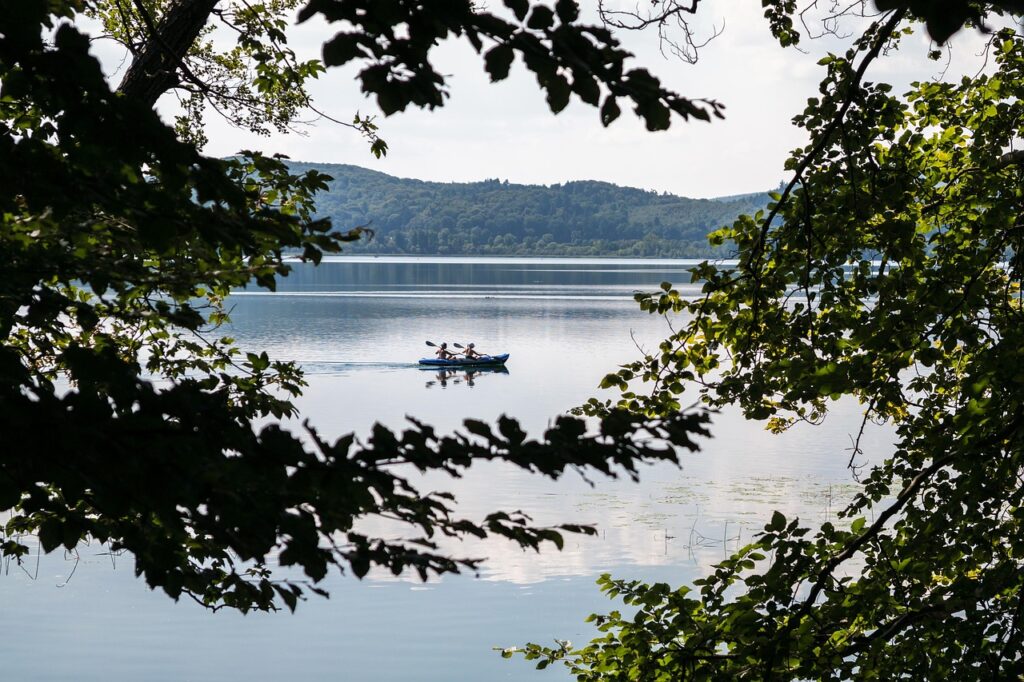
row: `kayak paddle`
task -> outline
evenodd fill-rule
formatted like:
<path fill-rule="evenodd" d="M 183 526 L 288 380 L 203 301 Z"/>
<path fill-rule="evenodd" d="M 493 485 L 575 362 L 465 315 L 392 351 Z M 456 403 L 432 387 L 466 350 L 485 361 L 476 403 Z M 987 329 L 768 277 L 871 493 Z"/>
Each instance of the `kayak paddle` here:
<path fill-rule="evenodd" d="M 453 346 L 464 351 L 468 348 L 458 343 L 454 343 L 453 341 Z M 485 354 L 479 354 L 482 355 L 487 355 Z"/>

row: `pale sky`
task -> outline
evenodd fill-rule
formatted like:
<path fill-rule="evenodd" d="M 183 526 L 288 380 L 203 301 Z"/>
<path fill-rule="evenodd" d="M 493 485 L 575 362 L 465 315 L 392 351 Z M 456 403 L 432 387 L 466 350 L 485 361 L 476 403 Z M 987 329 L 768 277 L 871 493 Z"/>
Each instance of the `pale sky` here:
<path fill-rule="evenodd" d="M 483 69 L 483 62 L 464 39 L 449 41 L 436 50 L 434 62 L 440 72 L 451 75 L 448 81 L 451 95 L 445 107 L 430 112 L 413 109 L 377 121 L 391 151 L 380 161 L 369 154 L 367 143 L 350 129 L 323 120 L 308 128 L 307 135 L 275 135 L 266 139 L 230 127 L 211 115 L 207 154 L 224 157 L 245 148 L 288 154 L 293 160 L 355 164 L 397 176 L 445 182 L 501 178 L 517 183 L 546 184 L 592 179 L 693 197 L 708 197 L 772 189 L 784 178 L 783 163 L 790 150 L 805 143 L 803 135 L 790 122 L 816 92 L 824 70 L 815 63 L 828 51 L 844 51 L 849 41 L 805 40 L 801 46 L 807 52 L 781 48 L 772 40 L 758 2 L 702 2 L 698 22 L 707 29 L 724 24 L 724 32 L 702 50 L 695 66 L 660 54 L 656 34 L 621 32 L 620 38 L 637 57 L 634 62 L 658 75 L 666 86 L 687 97 L 716 99 L 726 105 L 726 120 L 684 122 L 676 117 L 670 131 L 648 133 L 622 101 L 623 115 L 608 128 L 601 127 L 596 109 L 575 101 L 557 117 L 550 113 L 532 75 L 517 61 L 508 80 L 492 85 Z M 361 93 L 352 68 L 332 68 L 310 88 L 318 107 L 336 118 L 349 121 L 355 112 L 376 114 L 375 102 Z M 944 64 L 927 60 L 928 38 L 918 34 L 906 39 L 900 52 L 875 63 L 868 80 L 887 80 L 902 91 L 911 80 L 937 77 Z M 316 19 L 292 30 L 291 43 L 301 58 L 319 56 L 320 45 L 336 31 Z M 955 38 L 948 76 L 976 70 L 981 63 L 975 54 L 984 40 L 975 32 L 963 32 Z"/>

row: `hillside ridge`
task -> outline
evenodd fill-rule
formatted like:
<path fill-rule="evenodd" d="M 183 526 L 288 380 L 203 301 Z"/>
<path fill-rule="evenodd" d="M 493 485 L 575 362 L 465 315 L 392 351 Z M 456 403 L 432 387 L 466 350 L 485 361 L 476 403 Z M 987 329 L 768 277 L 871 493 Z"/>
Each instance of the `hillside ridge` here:
<path fill-rule="evenodd" d="M 721 198 L 695 199 L 594 180 L 571 181 L 550 185 L 528 185 L 490 178 L 473 182 L 443 182 L 401 178 L 355 165 L 289 161 L 293 173 L 314 169 L 332 177 L 328 190 L 317 195 L 317 217 L 329 218 L 339 231 L 366 224 L 375 233 L 372 239 L 349 245 L 347 252 L 430 255 L 517 255 L 699 257 L 728 255 L 708 245 L 706 233 L 733 222 L 737 216 L 763 208 L 769 201 L 767 192 L 733 195 Z"/>

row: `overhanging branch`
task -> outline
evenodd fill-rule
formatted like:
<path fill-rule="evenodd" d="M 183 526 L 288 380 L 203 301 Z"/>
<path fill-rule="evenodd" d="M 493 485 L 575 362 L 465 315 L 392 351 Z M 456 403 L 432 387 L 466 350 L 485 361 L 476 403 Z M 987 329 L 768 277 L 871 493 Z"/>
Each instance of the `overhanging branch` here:
<path fill-rule="evenodd" d="M 178 84 L 177 70 L 184 65 L 184 58 L 206 24 L 219 0 L 179 0 L 170 6 L 158 24 L 154 24 L 151 16 L 142 3 L 136 0 L 135 4 L 145 23 L 150 34 L 149 39 L 139 50 L 117 91 L 148 107 L 152 107 L 163 94 Z"/>

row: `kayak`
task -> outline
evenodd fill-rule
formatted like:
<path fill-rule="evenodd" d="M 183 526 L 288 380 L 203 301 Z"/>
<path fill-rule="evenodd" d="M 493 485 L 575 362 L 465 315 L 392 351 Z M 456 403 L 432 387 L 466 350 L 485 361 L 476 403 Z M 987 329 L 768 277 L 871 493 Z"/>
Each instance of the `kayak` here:
<path fill-rule="evenodd" d="M 509 357 L 508 353 L 497 355 L 484 355 L 477 358 L 470 359 L 462 357 L 450 359 L 430 358 L 424 358 L 419 360 L 419 365 L 424 365 L 438 367 L 465 367 L 481 365 L 486 366 L 503 365 Z"/>

